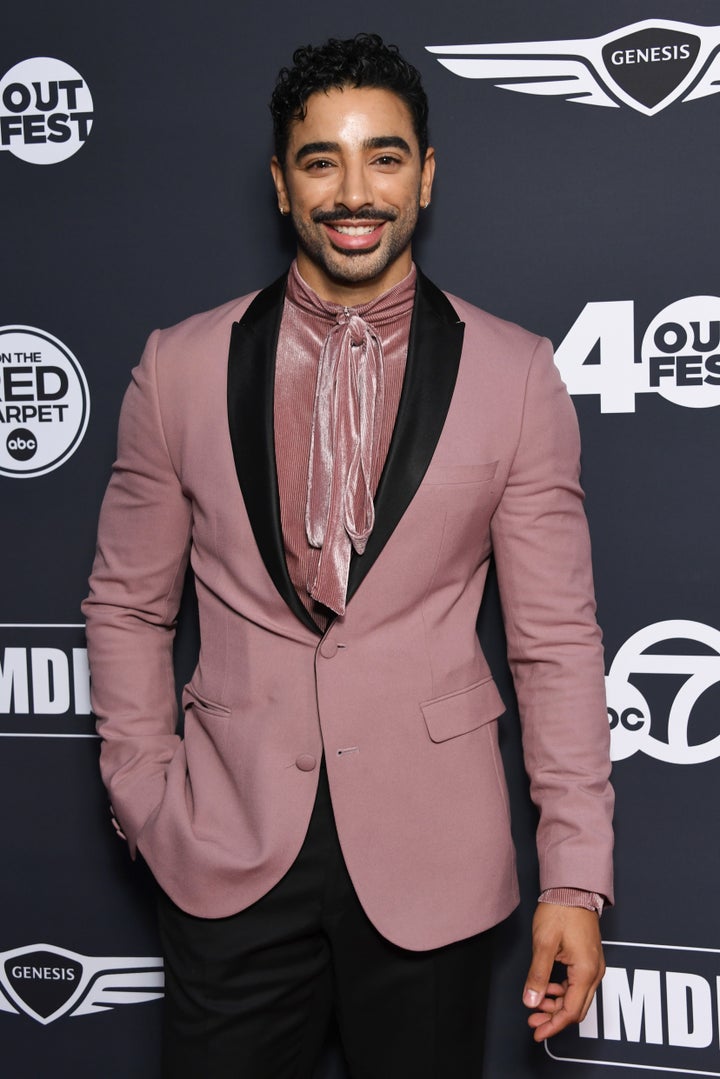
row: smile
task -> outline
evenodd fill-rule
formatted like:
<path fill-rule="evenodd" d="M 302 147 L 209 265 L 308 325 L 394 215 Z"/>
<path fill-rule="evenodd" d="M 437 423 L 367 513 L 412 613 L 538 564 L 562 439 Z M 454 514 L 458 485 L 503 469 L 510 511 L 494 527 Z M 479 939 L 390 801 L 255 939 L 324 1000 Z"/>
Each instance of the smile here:
<path fill-rule="evenodd" d="M 376 220 L 368 223 L 332 222 L 323 222 L 330 243 L 335 250 L 347 254 L 357 254 L 366 253 L 375 249 L 381 243 L 387 221 L 382 220 Z"/>
<path fill-rule="evenodd" d="M 365 235 L 374 231 L 379 226 L 375 225 L 365 226 L 346 226 L 334 225 L 334 230 L 344 235 L 354 236 Z"/>

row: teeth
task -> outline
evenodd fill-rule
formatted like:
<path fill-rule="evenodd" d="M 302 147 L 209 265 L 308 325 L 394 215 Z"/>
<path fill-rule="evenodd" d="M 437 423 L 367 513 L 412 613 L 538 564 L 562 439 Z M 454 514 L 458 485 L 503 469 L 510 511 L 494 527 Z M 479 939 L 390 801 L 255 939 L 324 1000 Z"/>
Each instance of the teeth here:
<path fill-rule="evenodd" d="M 334 227 L 336 231 L 342 234 L 350 236 L 356 236 L 368 234 L 375 230 L 376 226 L 372 225 L 368 226 L 343 226 L 335 225 Z"/>

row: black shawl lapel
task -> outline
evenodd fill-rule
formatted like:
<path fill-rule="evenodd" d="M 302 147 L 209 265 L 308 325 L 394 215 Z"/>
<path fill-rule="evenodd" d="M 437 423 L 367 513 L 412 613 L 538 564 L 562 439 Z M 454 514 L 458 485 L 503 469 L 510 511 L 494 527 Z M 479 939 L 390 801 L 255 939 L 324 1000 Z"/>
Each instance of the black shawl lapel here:
<path fill-rule="evenodd" d="M 375 525 L 362 556 L 352 555 L 347 596 L 348 602 L 381 552 L 415 494 L 428 467 L 443 428 L 454 389 L 461 355 L 464 327 L 451 304 L 442 292 L 418 271 L 415 301 L 411 325 L 406 369 L 395 427 L 375 500 Z"/>
<path fill-rule="evenodd" d="M 319 635 L 321 631 L 299 599 L 288 572 L 282 535 L 274 439 L 274 383 L 276 350 L 285 294 L 286 274 L 259 293 L 249 306 L 241 320 L 233 325 L 228 362 L 228 418 L 235 465 L 246 508 L 257 544 L 266 567 L 280 594 L 302 623 Z"/>

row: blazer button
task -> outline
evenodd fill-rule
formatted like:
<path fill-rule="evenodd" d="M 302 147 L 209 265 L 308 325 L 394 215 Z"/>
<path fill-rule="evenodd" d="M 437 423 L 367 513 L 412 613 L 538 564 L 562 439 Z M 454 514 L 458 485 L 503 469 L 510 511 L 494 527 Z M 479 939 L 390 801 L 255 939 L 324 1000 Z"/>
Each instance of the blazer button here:
<path fill-rule="evenodd" d="M 314 770 L 317 764 L 316 758 L 310 754 L 301 754 L 296 760 L 296 766 L 299 770 L 307 772 Z"/>
<path fill-rule="evenodd" d="M 334 640 L 326 639 L 321 642 L 319 649 L 320 654 L 325 658 L 329 659 L 334 657 L 338 650 L 338 645 Z"/>

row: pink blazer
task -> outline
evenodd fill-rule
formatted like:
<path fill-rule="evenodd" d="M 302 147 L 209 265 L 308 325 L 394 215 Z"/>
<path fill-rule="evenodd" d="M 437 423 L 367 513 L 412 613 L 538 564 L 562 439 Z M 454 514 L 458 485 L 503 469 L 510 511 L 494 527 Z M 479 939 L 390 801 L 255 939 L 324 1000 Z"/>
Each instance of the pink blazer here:
<path fill-rule="evenodd" d="M 504 708 L 474 630 L 491 556 L 497 565 L 510 661 L 522 716 L 525 760 L 540 818 L 537 838 L 542 887 L 571 886 L 612 895 L 608 732 L 600 635 L 595 620 L 589 544 L 578 477 L 579 442 L 575 414 L 545 341 L 443 293 L 420 274 L 398 420 L 376 500 L 376 524 L 364 555 L 353 557 L 347 610 L 321 635 L 297 597 L 287 574 L 281 534 L 272 429 L 274 356 L 285 282 L 153 334 L 122 405 L 118 456 L 101 514 L 97 554 L 85 611 L 103 777 L 122 828 L 174 901 L 195 916 L 220 917 L 239 911 L 266 893 L 290 867 L 305 837 L 323 752 L 345 861 L 364 909 L 383 936 L 408 949 L 428 949 L 474 934 L 506 917 L 518 900 L 507 793 L 498 747 L 497 722 Z M 174 626 L 188 555 L 195 575 L 201 632 L 200 661 L 183 695 L 184 739 L 177 737 L 172 657 Z"/>

